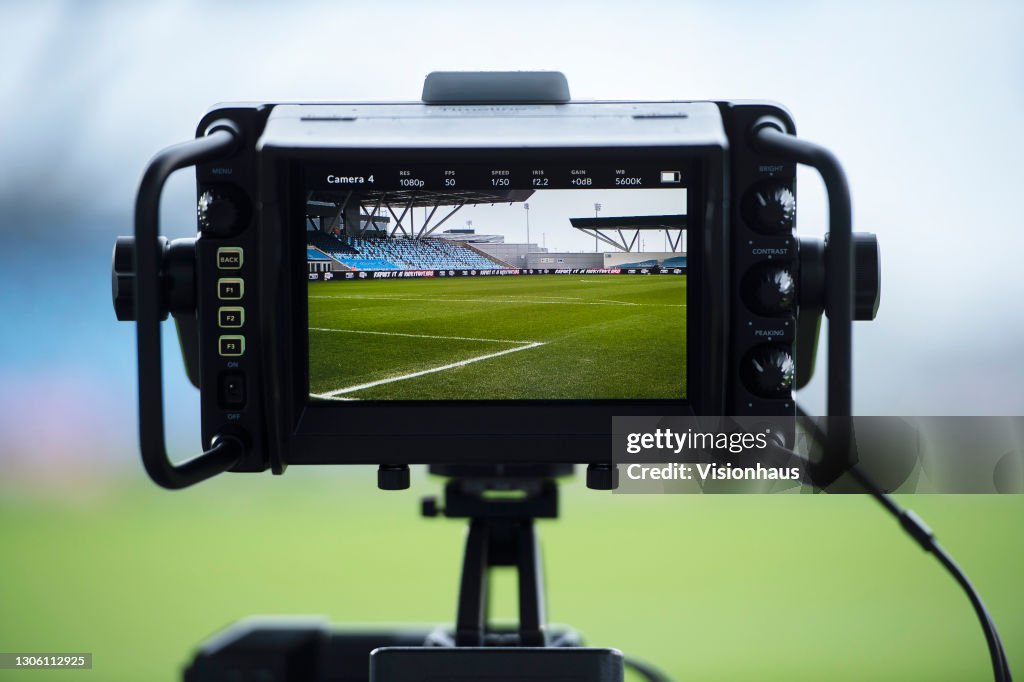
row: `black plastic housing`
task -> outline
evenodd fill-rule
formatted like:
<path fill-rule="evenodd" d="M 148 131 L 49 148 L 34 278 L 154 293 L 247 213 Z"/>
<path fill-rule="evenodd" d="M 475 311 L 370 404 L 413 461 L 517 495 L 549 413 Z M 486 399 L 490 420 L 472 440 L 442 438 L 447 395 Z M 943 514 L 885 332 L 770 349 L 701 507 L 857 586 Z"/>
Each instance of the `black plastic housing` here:
<path fill-rule="evenodd" d="M 797 311 L 767 317 L 755 314 L 743 301 L 742 280 L 749 269 L 770 261 L 796 266 L 797 246 L 791 231 L 764 233 L 745 222 L 740 201 L 760 182 L 782 183 L 795 194 L 795 164 L 755 155 L 747 138 L 751 124 L 766 114 L 781 120 L 794 132 L 789 114 L 776 104 L 751 102 L 573 103 L 565 105 L 506 105 L 496 114 L 493 107 L 410 104 L 292 105 L 256 104 L 226 105 L 210 110 L 197 127 L 201 137 L 213 121 L 232 120 L 241 130 L 241 145 L 233 155 L 197 165 L 197 199 L 209 192 L 239 202 L 242 221 L 232 230 L 200 235 L 196 242 L 196 291 L 199 367 L 188 367 L 202 390 L 202 423 L 204 443 L 221 434 L 233 435 L 245 444 L 245 454 L 231 470 L 283 472 L 289 464 L 353 464 L 590 463 L 610 461 L 611 416 L 638 415 L 788 415 L 795 411 L 791 395 L 758 396 L 744 383 L 741 362 L 755 347 L 769 345 L 792 352 Z M 492 159 L 565 161 L 661 158 L 693 165 L 697 177 L 688 186 L 690 305 L 687 401 L 557 401 L 490 401 L 309 404 L 307 398 L 306 277 L 302 219 L 297 198 L 303 190 L 302 170 L 306 164 L 364 159 L 410 163 L 441 163 Z M 241 268 L 231 274 L 245 280 L 244 355 L 228 358 L 220 356 L 218 323 L 218 248 L 239 246 L 246 254 Z M 430 133 L 438 118 L 459 119 L 463 129 L 482 114 L 497 122 L 489 140 L 448 138 Z M 224 403 L 224 378 L 244 380 L 245 404 Z M 395 124 L 424 126 L 425 134 L 386 134 Z"/>

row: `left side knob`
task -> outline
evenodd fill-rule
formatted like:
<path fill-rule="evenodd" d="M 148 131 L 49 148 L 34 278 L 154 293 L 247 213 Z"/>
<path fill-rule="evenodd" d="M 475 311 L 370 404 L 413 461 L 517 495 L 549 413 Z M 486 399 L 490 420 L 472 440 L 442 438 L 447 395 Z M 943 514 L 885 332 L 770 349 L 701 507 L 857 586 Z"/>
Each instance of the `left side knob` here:
<path fill-rule="evenodd" d="M 134 250 L 134 237 L 122 236 L 117 238 L 113 252 L 112 267 L 112 299 L 116 316 L 119 321 L 130 321 L 135 320 L 135 285 Z"/>

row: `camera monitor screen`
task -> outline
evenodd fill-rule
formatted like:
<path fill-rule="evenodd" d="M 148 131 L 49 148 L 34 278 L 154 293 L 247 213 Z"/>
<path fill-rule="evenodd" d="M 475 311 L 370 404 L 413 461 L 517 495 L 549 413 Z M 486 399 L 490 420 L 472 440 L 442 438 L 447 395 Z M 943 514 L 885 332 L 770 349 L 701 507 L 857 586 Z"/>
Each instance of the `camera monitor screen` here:
<path fill-rule="evenodd" d="M 312 401 L 612 400 L 685 400 L 687 396 L 687 237 L 688 170 L 641 163 L 610 163 L 579 166 L 458 164 L 450 165 L 325 165 L 306 168 L 305 224 L 308 283 L 308 395 Z"/>

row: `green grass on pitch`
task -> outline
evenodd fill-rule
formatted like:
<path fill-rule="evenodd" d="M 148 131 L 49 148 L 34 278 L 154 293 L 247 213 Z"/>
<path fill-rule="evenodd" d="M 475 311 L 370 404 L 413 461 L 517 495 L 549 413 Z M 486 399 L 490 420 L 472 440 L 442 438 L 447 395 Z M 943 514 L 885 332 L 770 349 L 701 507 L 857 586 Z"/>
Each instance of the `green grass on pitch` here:
<path fill-rule="evenodd" d="M 451 623 L 454 618 L 465 521 L 419 517 L 418 496 L 439 493 L 441 481 L 425 479 L 416 466 L 411 491 L 384 494 L 375 489 L 375 470 L 367 467 L 291 467 L 285 476 L 227 475 L 192 489 L 167 493 L 145 482 L 139 468 L 131 485 L 81 483 L 72 495 L 36 497 L 30 485 L 11 490 L 0 480 L 0 651 L 93 652 L 93 670 L 0 670 L 0 682 L 171 682 L 202 640 L 236 619 L 255 614 L 324 614 L 337 623 Z M 559 519 L 537 523 L 544 553 L 549 621 L 579 627 L 593 646 L 613 646 L 657 664 L 677 680 L 991 680 L 984 637 L 966 597 L 929 554 L 923 553 L 869 497 L 849 495 L 622 495 L 588 491 L 578 479 L 565 487 Z M 1024 670 L 1024 601 L 1021 590 L 1024 539 L 1018 529 L 1024 510 L 1023 496 L 916 495 L 900 499 L 924 517 L 974 581 L 998 623 L 1014 671 Z M 510 570 L 500 571 L 492 612 L 502 620 L 516 615 L 516 587 Z"/>
<path fill-rule="evenodd" d="M 522 277 L 334 281 L 310 283 L 310 391 L 315 394 L 380 382 L 376 386 L 345 392 L 340 397 L 359 399 L 546 399 L 685 398 L 686 371 L 686 276 L 545 275 Z M 400 377 L 449 366 L 455 366 L 410 378 Z M 498 353 L 502 355 L 463 364 L 468 360 Z"/>

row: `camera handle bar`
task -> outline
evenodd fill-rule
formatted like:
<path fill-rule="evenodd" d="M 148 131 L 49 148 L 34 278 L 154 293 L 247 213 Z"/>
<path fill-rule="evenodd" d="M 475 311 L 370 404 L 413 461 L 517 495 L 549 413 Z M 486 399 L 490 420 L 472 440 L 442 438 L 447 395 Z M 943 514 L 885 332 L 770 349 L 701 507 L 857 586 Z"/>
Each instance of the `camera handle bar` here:
<path fill-rule="evenodd" d="M 771 116 L 765 116 L 756 121 L 750 132 L 750 142 L 755 151 L 812 167 L 819 173 L 825 185 L 828 202 L 828 247 L 825 251 L 824 284 L 824 309 L 829 319 L 827 357 L 826 405 L 827 443 L 822 459 L 810 465 L 811 478 L 822 486 L 834 480 L 852 465 L 851 428 L 848 417 L 852 416 L 852 324 L 854 317 L 854 255 L 852 225 L 852 208 L 849 187 L 843 168 L 833 153 L 825 148 L 787 133 L 783 122 Z"/>
<path fill-rule="evenodd" d="M 164 271 L 163 251 L 166 243 L 160 238 L 159 219 L 160 201 L 165 183 L 174 171 L 227 155 L 237 148 L 241 140 L 241 131 L 233 121 L 219 120 L 210 125 L 204 136 L 164 149 L 151 159 L 140 183 L 135 209 L 134 277 L 118 278 L 115 267 L 115 301 L 126 287 L 134 295 L 139 377 L 139 420 L 141 457 L 147 473 L 154 482 L 167 489 L 185 488 L 228 470 L 244 455 L 243 443 L 231 435 L 219 435 L 212 438 L 209 449 L 197 456 L 177 465 L 169 459 L 166 446 L 163 406 L 162 355 L 160 323 L 168 315 L 168 306 L 162 293 L 171 285 Z"/>

